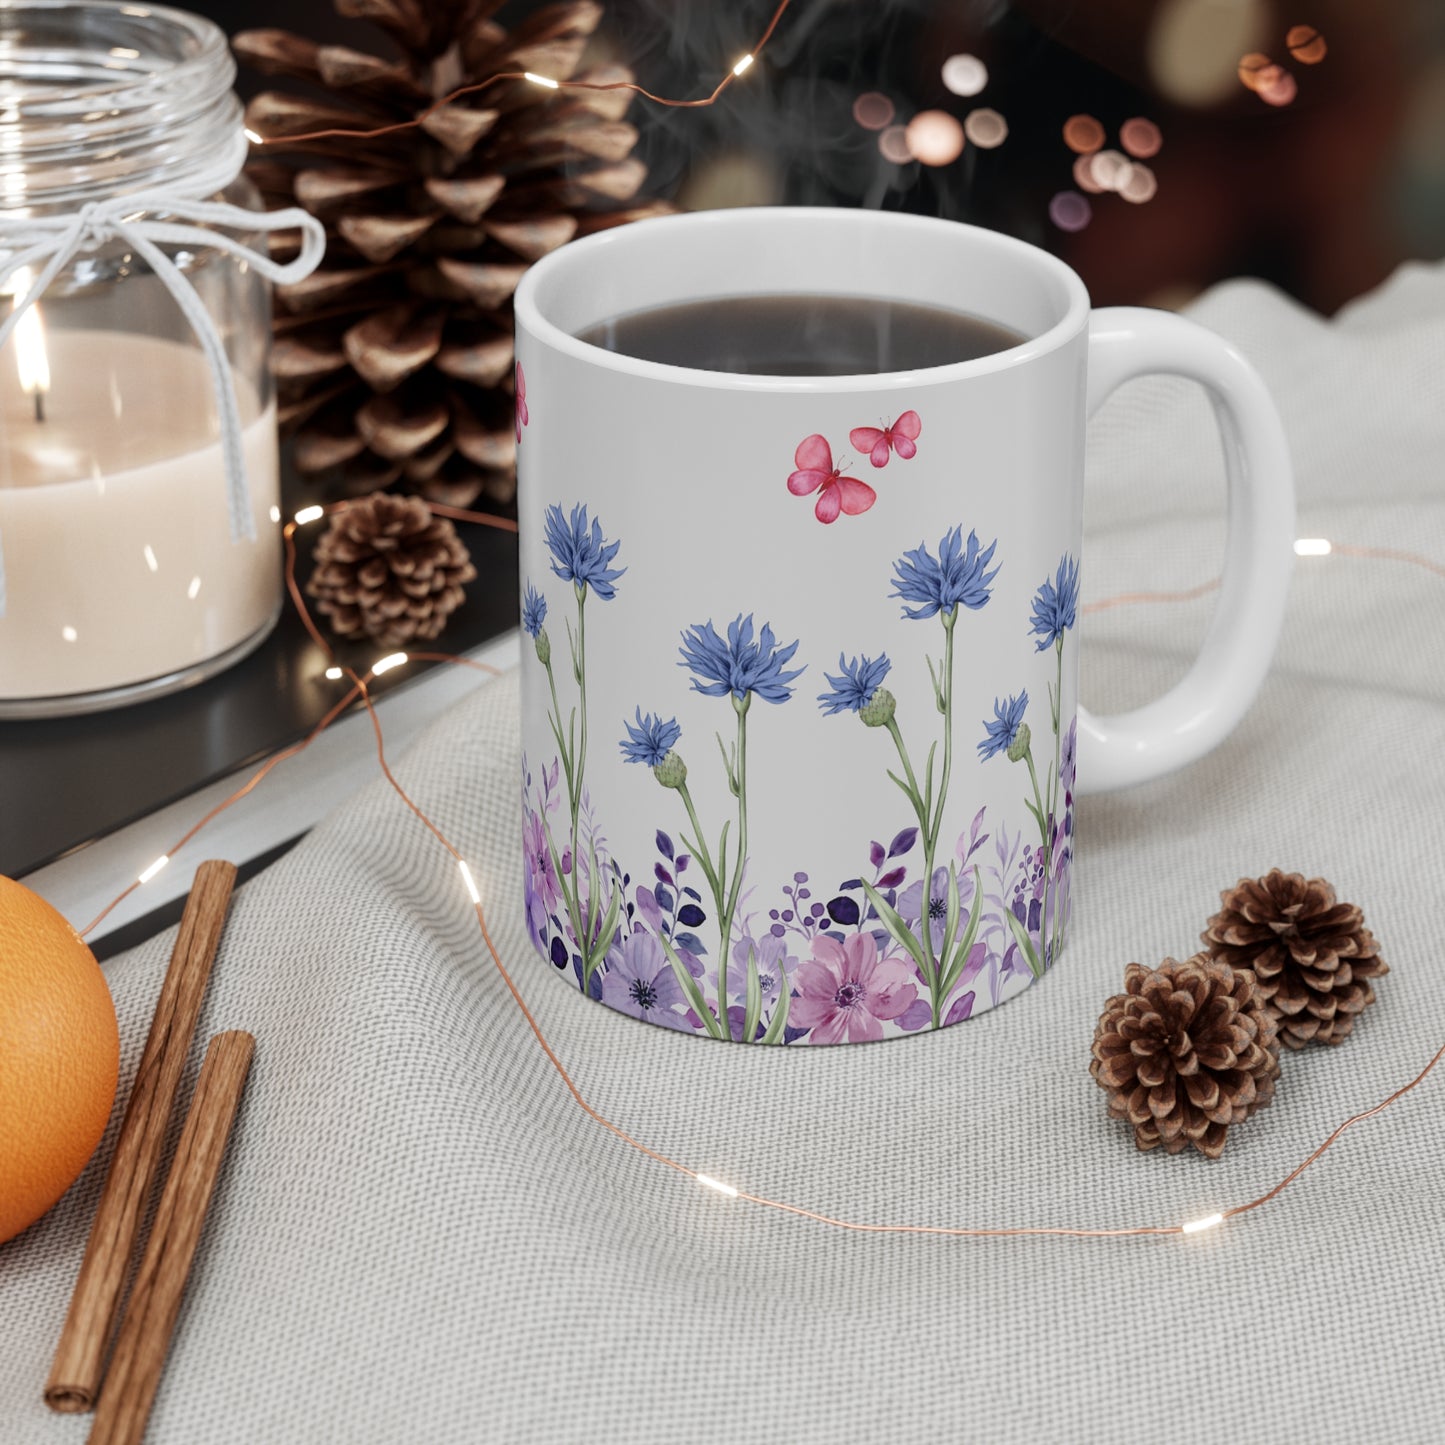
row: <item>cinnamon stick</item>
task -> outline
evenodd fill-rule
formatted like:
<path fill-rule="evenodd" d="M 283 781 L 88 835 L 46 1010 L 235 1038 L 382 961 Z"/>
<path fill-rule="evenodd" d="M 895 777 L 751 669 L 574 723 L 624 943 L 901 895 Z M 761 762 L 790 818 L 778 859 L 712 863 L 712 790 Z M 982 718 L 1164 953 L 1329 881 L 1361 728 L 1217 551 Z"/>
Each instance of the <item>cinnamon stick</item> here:
<path fill-rule="evenodd" d="M 198 868 L 162 987 L 45 1390 L 46 1403 L 55 1411 L 77 1413 L 93 1409 L 104 1370 L 105 1357 L 141 1220 L 150 1195 L 182 1072 L 189 1052 L 236 877 L 234 864 L 211 860 Z"/>
<path fill-rule="evenodd" d="M 209 1043 L 196 1088 L 120 1330 L 88 1440 L 90 1445 L 138 1445 L 144 1434 L 182 1302 L 183 1295 L 253 1055 L 254 1037 L 236 1030 L 216 1035 Z"/>

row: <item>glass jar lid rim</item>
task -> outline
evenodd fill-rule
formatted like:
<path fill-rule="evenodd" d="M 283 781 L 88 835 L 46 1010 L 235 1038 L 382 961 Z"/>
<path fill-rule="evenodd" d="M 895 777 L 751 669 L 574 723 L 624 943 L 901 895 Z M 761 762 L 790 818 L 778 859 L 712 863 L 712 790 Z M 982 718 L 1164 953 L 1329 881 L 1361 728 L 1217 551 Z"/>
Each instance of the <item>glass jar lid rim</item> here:
<path fill-rule="evenodd" d="M 157 35 L 167 34 L 186 46 L 186 52 L 169 63 L 138 68 L 116 63 L 112 80 L 93 78 L 73 84 L 47 84 L 24 88 L 22 75 L 6 67 L 7 59 L 14 63 L 19 58 L 0 49 L 0 78 L 10 82 L 0 113 L 0 123 L 6 119 L 5 111 L 18 120 L 28 112 L 54 113 L 73 101 L 87 104 L 123 102 L 128 95 L 140 96 L 158 85 L 174 86 L 191 80 L 214 79 L 218 67 L 235 74 L 228 42 L 222 29 L 208 18 L 170 6 L 132 3 L 128 0 L 10 0 L 0 5 L 0 35 L 27 15 L 75 11 L 137 23 L 154 22 Z M 132 61 L 145 58 L 139 51 L 123 57 Z"/>

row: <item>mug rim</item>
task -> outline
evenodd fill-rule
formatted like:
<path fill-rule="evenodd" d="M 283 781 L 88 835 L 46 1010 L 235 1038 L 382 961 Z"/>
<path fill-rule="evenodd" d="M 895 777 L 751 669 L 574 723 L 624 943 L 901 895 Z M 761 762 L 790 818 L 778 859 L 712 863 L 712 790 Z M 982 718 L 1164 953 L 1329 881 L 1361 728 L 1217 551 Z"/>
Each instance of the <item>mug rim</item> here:
<path fill-rule="evenodd" d="M 874 391 L 961 380 L 1022 366 L 1067 344 L 1087 326 L 1091 303 L 1082 279 L 1061 258 L 1017 238 L 959 221 L 900 213 L 845 208 L 772 206 L 723 209 L 652 217 L 624 224 L 563 245 L 529 267 L 515 293 L 514 310 L 518 327 L 555 350 L 584 363 L 639 378 L 709 387 L 717 390 L 843 394 L 863 388 Z M 545 315 L 537 293 L 556 276 L 588 263 L 596 253 L 629 246 L 661 226 L 684 232 L 730 228 L 758 231 L 780 222 L 800 220 L 895 232 L 949 229 L 964 233 L 962 239 L 971 246 L 990 248 L 1016 262 L 1034 266 L 1062 285 L 1068 299 L 1064 315 L 1051 326 L 1011 347 L 978 358 L 903 371 L 806 376 L 735 373 L 645 360 L 583 341 Z"/>

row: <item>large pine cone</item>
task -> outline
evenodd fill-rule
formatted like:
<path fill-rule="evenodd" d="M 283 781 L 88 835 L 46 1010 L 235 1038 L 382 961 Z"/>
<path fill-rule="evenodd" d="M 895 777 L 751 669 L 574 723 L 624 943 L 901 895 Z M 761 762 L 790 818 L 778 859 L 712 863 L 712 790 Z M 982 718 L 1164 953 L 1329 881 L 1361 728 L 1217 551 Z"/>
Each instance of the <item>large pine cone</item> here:
<path fill-rule="evenodd" d="M 310 278 L 279 290 L 274 359 L 283 428 L 295 437 L 295 464 L 307 476 L 340 478 L 340 491 L 357 495 L 398 482 L 435 500 L 468 507 L 480 496 L 504 506 L 514 497 L 512 294 L 528 264 L 575 236 L 668 207 L 628 204 L 645 178 L 645 165 L 631 155 L 638 132 L 623 120 L 630 91 L 554 91 L 521 81 L 499 83 L 434 111 L 421 125 L 384 136 L 289 142 L 286 137 L 328 128 L 369 129 L 413 119 L 443 96 L 494 73 L 529 70 L 559 79 L 630 81 L 626 68 L 602 61 L 577 75 L 603 7 L 594 0 L 574 0 L 540 10 L 509 32 L 490 18 L 500 0 L 333 0 L 342 17 L 371 21 L 388 34 L 394 56 L 385 58 L 275 30 L 246 30 L 233 41 L 240 59 L 263 72 L 311 83 L 309 94 L 265 93 L 248 105 L 247 124 L 267 140 L 248 172 L 270 204 L 299 204 L 322 220 L 329 236 L 326 260 Z"/>
<path fill-rule="evenodd" d="M 1271 1102 L 1279 1069 L 1276 1029 L 1249 971 L 1236 971 L 1198 955 L 1182 963 L 1167 957 L 1154 971 L 1132 962 L 1125 971 L 1125 992 L 1109 1000 L 1096 1028 L 1090 1070 L 1097 1083 L 1109 1092 L 1109 1113 L 1132 1124 L 1138 1149 L 1148 1152 L 1162 1145 L 1167 1153 L 1176 1154 L 1190 1145 L 1212 1160 L 1222 1153 L 1228 1130 Z"/>
<path fill-rule="evenodd" d="M 432 640 L 440 634 L 449 615 L 464 601 L 464 584 L 477 576 L 466 548 L 449 520 L 434 517 L 424 500 L 379 494 L 352 502 L 332 515 L 328 530 L 319 537 L 314 550 L 315 568 L 306 588 L 340 638 L 367 637 L 385 646 L 403 646 L 417 639 Z"/>
<path fill-rule="evenodd" d="M 1352 1033 L 1355 1017 L 1376 998 L 1369 980 L 1389 972 L 1358 906 L 1337 902 L 1334 888 L 1323 878 L 1308 879 L 1276 869 L 1261 879 L 1244 879 L 1221 895 L 1222 909 L 1211 918 L 1201 939 L 1211 957 L 1235 967 L 1253 970 L 1261 994 L 1278 1023 L 1282 1042 L 1296 1051 L 1311 1042 L 1337 1045 Z"/>

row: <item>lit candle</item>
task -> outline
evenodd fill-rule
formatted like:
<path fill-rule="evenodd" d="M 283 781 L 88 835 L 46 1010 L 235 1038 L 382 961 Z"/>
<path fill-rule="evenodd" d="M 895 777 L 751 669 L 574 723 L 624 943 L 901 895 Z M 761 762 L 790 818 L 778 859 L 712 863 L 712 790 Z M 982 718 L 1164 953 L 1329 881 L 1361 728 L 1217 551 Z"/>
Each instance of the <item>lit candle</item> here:
<path fill-rule="evenodd" d="M 0 623 L 0 708 L 26 700 L 100 692 L 171 676 L 260 640 L 275 620 L 279 595 L 279 500 L 275 410 L 238 376 L 243 448 L 257 541 L 232 541 L 228 522 L 225 470 L 217 432 L 214 380 L 200 351 L 175 342 L 122 332 L 44 330 L 36 305 L 16 325 L 14 366 L 0 367 L 0 539 L 7 571 L 8 607 Z"/>
<path fill-rule="evenodd" d="M 50 375 L 40 306 L 34 303 L 18 320 L 12 341 L 16 353 L 19 381 L 23 393 L 33 398 L 34 415 L 37 422 L 44 422 L 45 398 L 50 386 Z M 9 294 L 18 299 L 24 297 L 31 288 L 33 277 L 29 267 L 21 267 L 13 276 Z"/>

